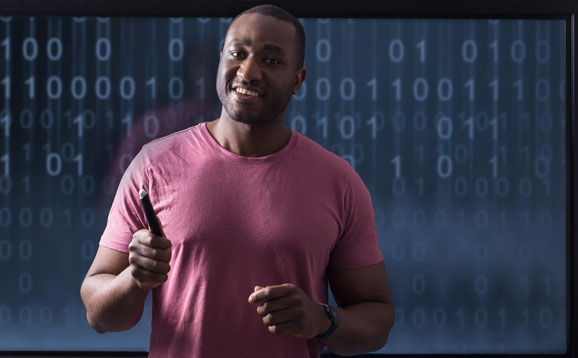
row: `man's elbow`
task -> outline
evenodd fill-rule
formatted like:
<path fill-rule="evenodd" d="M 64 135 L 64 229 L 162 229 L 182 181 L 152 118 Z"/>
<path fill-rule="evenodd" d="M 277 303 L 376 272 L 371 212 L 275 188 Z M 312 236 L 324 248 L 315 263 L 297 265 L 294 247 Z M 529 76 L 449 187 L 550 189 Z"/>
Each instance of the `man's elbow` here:
<path fill-rule="evenodd" d="M 383 312 L 383 317 L 381 321 L 380 319 L 380 324 L 378 332 L 378 339 L 375 346 L 373 347 L 371 351 L 376 351 L 380 349 L 385 346 L 388 340 L 390 331 L 393 326 L 395 319 L 395 310 L 393 304 L 385 304 Z"/>
<path fill-rule="evenodd" d="M 89 303 L 92 293 L 86 283 L 86 279 L 81 285 L 80 292 L 80 296 L 86 310 L 86 319 L 88 323 L 96 332 L 101 333 L 107 332 L 101 326 L 91 313 L 91 307 Z"/>
<path fill-rule="evenodd" d="M 138 323 L 139 319 L 123 322 L 107 322 L 102 320 L 94 319 L 87 313 L 86 317 L 89 324 L 96 332 L 101 334 L 109 332 L 119 332 L 128 330 L 132 328 Z"/>
<path fill-rule="evenodd" d="M 98 333 L 103 334 L 107 332 L 104 328 L 97 323 L 97 321 L 93 320 L 88 313 L 86 315 L 87 321 L 92 328 Z"/>

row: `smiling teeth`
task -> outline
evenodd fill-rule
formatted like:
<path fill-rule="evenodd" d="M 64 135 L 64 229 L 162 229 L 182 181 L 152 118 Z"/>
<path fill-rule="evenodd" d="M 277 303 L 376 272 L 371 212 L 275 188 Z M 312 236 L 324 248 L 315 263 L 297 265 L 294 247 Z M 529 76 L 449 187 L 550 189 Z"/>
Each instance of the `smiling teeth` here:
<path fill-rule="evenodd" d="M 249 90 L 242 88 L 237 88 L 234 90 L 238 93 L 242 94 L 256 97 L 260 95 L 257 92 Z"/>

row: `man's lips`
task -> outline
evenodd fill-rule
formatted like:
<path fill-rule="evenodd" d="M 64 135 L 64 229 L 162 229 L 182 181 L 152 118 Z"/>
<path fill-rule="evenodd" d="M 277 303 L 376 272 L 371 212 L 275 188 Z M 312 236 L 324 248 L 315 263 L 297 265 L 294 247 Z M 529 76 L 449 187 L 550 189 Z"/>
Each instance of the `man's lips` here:
<path fill-rule="evenodd" d="M 262 96 L 262 92 L 258 89 L 249 87 L 241 86 L 233 86 L 233 95 L 234 99 L 238 102 L 245 103 L 253 103 L 256 101 L 260 100 Z"/>
<path fill-rule="evenodd" d="M 263 94 L 261 89 L 254 87 L 239 85 L 233 85 L 232 87 L 233 91 L 239 94 L 247 96 L 256 97 L 261 97 Z"/>
<path fill-rule="evenodd" d="M 258 92 L 251 90 L 239 87 L 235 89 L 236 92 L 241 94 L 249 96 L 256 97 L 260 96 Z"/>

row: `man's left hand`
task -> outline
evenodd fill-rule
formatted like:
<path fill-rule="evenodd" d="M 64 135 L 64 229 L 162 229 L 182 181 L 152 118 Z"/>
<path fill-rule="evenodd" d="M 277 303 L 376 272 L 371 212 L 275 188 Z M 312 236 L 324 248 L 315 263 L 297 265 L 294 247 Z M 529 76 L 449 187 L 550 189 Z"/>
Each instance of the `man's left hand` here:
<path fill-rule="evenodd" d="M 254 293 L 249 296 L 248 302 L 252 304 L 258 304 L 257 313 L 263 317 L 263 322 L 271 333 L 292 335 L 297 338 L 307 340 L 327 331 L 330 327 L 331 323 L 323 307 L 317 303 L 313 302 L 304 291 L 292 284 L 282 284 L 284 285 L 261 287 L 256 285 Z"/>

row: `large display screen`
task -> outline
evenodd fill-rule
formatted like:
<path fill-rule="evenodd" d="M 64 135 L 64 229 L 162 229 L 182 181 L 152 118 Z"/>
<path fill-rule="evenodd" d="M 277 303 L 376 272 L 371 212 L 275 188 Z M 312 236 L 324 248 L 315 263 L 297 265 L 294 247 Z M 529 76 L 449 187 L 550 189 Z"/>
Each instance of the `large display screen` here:
<path fill-rule="evenodd" d="M 564 353 L 566 349 L 566 119 L 565 22 L 561 20 L 520 20 L 302 19 L 307 35 L 306 60 L 307 78 L 299 93 L 294 96 L 285 116 L 286 125 L 306 135 L 350 162 L 371 192 L 382 251 L 398 316 L 387 344 L 379 353 Z M 94 257 L 120 177 L 145 142 L 219 116 L 220 108 L 215 88 L 219 51 L 231 18 L 84 18 L 2 17 L 0 27 L 0 350 L 147 350 L 150 331 L 150 303 L 140 323 L 128 332 L 97 334 L 88 326 L 79 293 L 80 285 Z"/>

